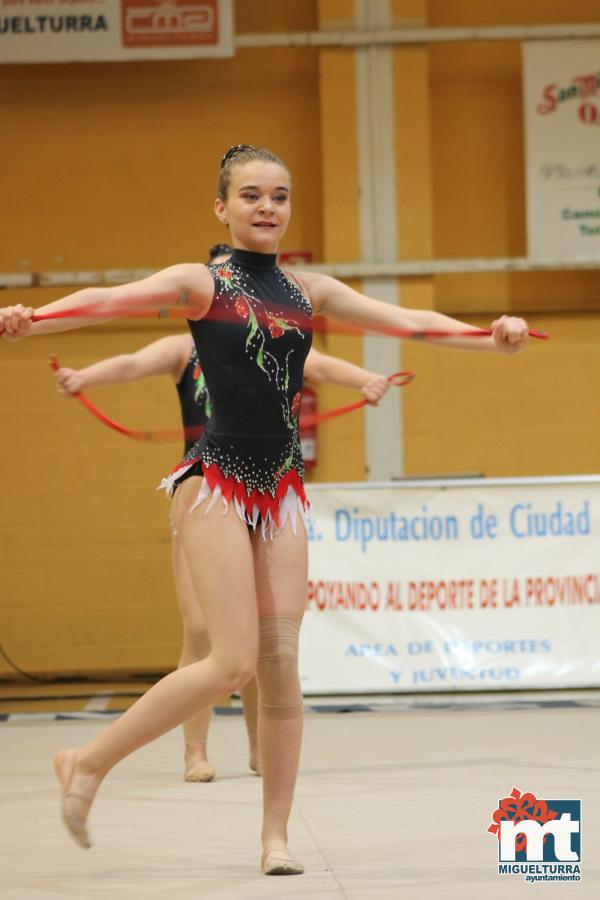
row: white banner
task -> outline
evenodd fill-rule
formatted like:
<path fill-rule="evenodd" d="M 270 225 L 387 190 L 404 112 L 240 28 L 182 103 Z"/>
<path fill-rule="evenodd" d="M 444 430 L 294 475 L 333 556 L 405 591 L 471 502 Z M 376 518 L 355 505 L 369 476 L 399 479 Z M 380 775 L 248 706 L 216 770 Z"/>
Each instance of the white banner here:
<path fill-rule="evenodd" d="M 129 61 L 134 60 L 232 56 L 233 52 L 233 23 L 232 0 L 0 0 L 0 63 L 32 63 L 88 61 Z"/>
<path fill-rule="evenodd" d="M 528 253 L 532 258 L 588 259 L 600 252 L 600 40 L 572 40 L 568 41 L 533 42 L 523 44 L 523 71 L 526 159 Z"/>
<path fill-rule="evenodd" d="M 600 686 L 600 476 L 564 479 L 482 479 L 363 485 L 309 485 L 314 522 L 310 530 L 309 590 L 301 646 L 301 682 L 305 694 L 549 688 Z"/>

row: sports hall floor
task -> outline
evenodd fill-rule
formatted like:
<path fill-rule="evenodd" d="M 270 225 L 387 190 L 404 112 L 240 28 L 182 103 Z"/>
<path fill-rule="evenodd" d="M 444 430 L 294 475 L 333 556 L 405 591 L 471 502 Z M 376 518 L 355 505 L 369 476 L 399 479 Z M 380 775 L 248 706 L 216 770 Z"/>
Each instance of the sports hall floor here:
<path fill-rule="evenodd" d="M 304 876 L 267 878 L 258 873 L 261 781 L 246 768 L 244 721 L 237 706 L 223 709 L 215 716 L 210 737 L 210 756 L 218 775 L 212 784 L 184 784 L 182 777 L 180 734 L 172 732 L 117 766 L 99 793 L 91 815 L 92 850 L 82 852 L 63 831 L 51 763 L 54 751 L 86 742 L 131 700 L 116 695 L 139 693 L 139 686 L 104 686 L 89 700 L 30 700 L 52 689 L 4 687 L 0 691 L 0 738 L 1 786 L 0 899 L 13 900 L 200 898 L 219 900 L 338 900 L 438 900 L 495 900 L 528 897 L 600 899 L 600 691 L 538 693 L 308 699 L 302 765 L 291 823 L 290 846 L 306 865 Z M 485 832 L 498 800 L 515 787 L 546 799 L 582 799 L 582 879 L 580 883 L 527 884 L 521 877 L 497 875 L 497 838 Z"/>

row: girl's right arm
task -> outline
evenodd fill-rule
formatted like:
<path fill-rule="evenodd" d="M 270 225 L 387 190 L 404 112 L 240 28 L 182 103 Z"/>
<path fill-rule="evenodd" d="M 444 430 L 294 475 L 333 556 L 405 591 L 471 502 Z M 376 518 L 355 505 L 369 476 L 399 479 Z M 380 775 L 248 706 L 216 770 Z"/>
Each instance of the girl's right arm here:
<path fill-rule="evenodd" d="M 106 359 L 80 370 L 65 368 L 59 369 L 55 376 L 58 389 L 63 394 L 72 395 L 91 387 L 127 382 L 152 376 L 166 374 L 172 376 L 174 380 L 178 381 L 191 352 L 192 344 L 190 336 L 184 334 L 165 337 L 153 342 L 135 353 L 121 355 Z"/>
<path fill-rule="evenodd" d="M 206 266 L 199 264 L 179 264 L 160 271 L 145 279 L 120 286 L 102 288 L 94 287 L 83 289 L 35 310 L 35 315 L 73 312 L 71 316 L 43 322 L 44 328 L 37 328 L 31 334 L 38 334 L 65 331 L 113 319 L 145 312 L 156 312 L 175 305 L 185 310 L 186 317 L 190 319 L 200 319 L 206 314 L 212 301 L 213 291 L 212 277 Z M 27 336 L 32 324 L 31 320 L 34 309 L 20 306 L 0 308 L 0 333 L 4 332 L 3 338 L 15 340 Z M 94 312 L 92 316 L 84 314 L 86 309 Z"/>

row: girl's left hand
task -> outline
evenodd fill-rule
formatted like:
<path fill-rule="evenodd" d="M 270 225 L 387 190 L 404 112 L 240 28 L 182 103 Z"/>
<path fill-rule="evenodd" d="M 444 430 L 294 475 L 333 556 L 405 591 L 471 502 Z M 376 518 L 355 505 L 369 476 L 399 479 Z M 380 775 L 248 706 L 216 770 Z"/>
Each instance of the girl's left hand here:
<path fill-rule="evenodd" d="M 377 405 L 390 387 L 390 383 L 385 376 L 374 374 L 364 384 L 361 389 L 362 394 L 369 404 L 373 405 Z"/>
<path fill-rule="evenodd" d="M 522 350 L 527 344 L 529 339 L 527 323 L 521 318 L 504 315 L 502 317 L 494 321 L 491 326 L 495 349 L 499 352 L 507 354 L 514 354 Z"/>

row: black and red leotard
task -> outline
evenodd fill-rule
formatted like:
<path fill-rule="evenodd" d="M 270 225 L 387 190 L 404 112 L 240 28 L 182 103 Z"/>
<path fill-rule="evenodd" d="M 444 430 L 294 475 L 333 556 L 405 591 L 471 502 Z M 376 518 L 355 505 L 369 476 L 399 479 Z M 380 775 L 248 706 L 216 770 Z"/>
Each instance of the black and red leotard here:
<path fill-rule="evenodd" d="M 260 522 L 264 532 L 273 533 L 290 516 L 294 525 L 298 510 L 303 515 L 308 505 L 303 488 L 303 466 L 298 428 L 298 420 L 304 363 L 311 344 L 311 305 L 297 285 L 276 264 L 276 256 L 235 249 L 227 263 L 208 266 L 214 281 L 214 297 L 209 311 L 203 319 L 189 322 L 212 407 L 204 433 L 162 485 L 172 492 L 185 477 L 204 475 L 197 505 L 210 495 L 227 503 L 234 501 L 238 514 L 254 527 Z"/>

